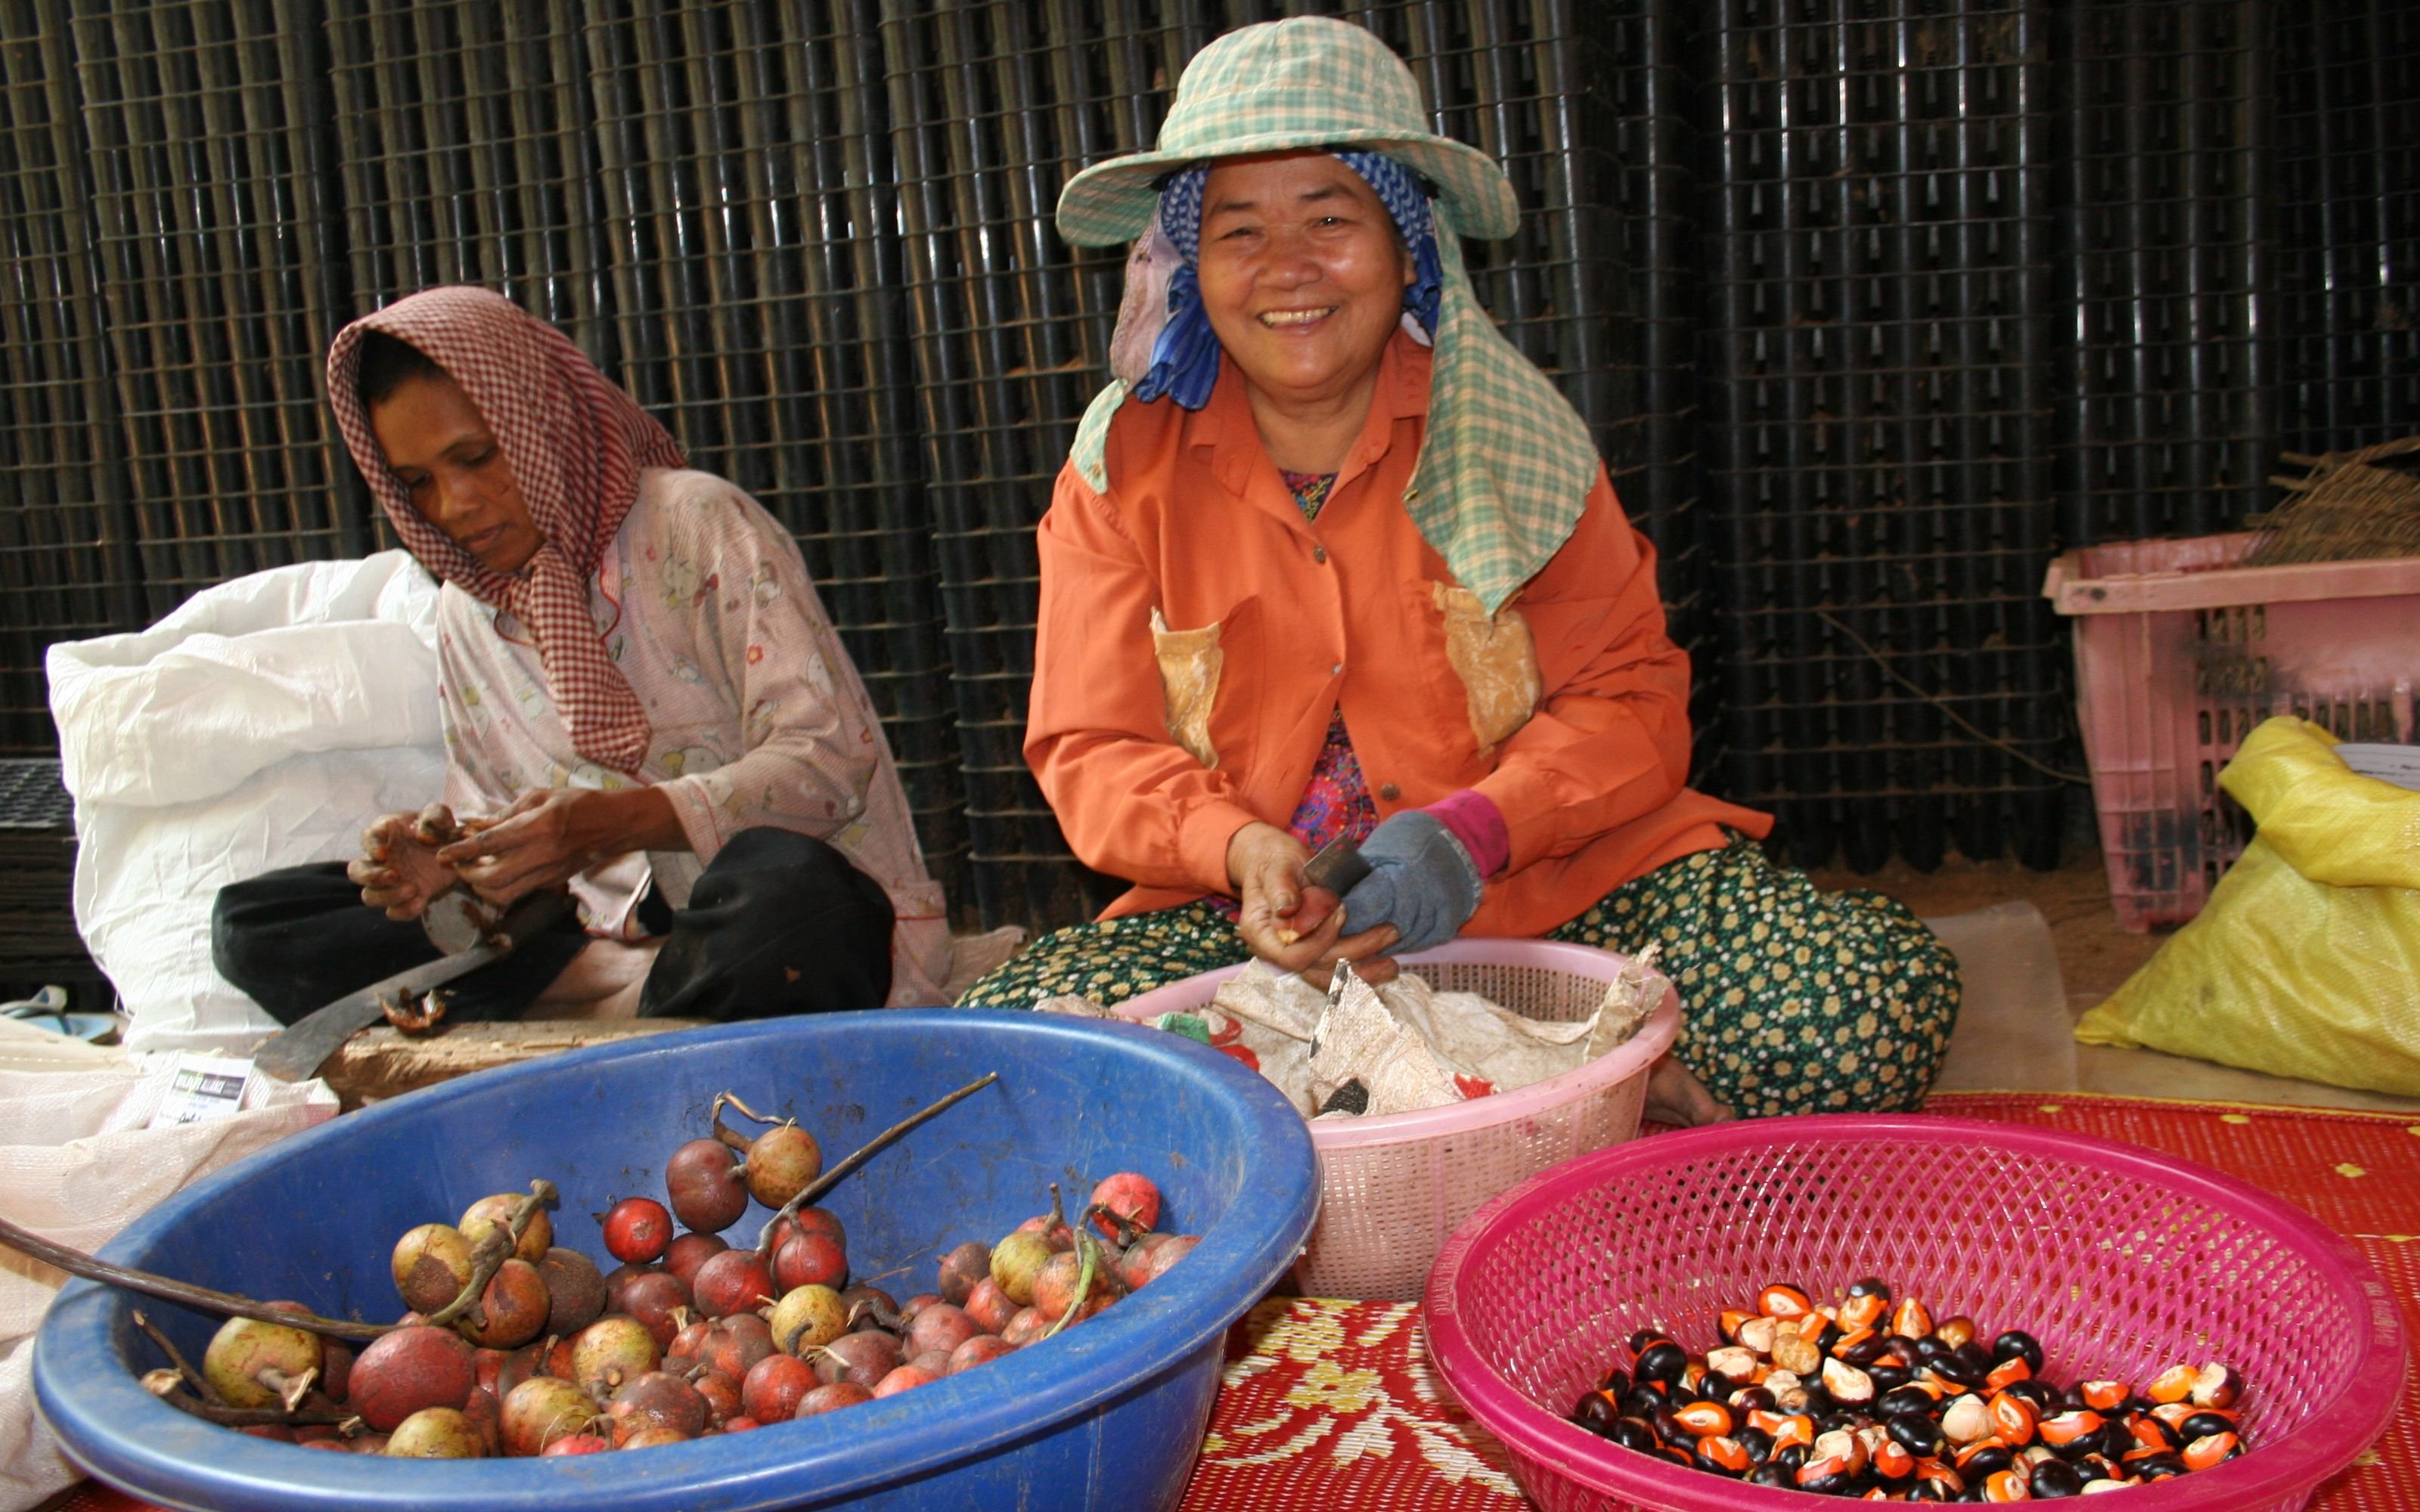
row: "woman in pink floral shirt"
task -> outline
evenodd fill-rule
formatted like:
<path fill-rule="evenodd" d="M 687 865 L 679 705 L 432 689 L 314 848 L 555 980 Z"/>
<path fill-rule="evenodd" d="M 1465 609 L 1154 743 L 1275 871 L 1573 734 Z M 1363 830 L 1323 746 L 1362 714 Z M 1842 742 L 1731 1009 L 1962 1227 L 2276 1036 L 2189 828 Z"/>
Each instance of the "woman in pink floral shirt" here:
<path fill-rule="evenodd" d="M 459 981 L 449 1012 L 466 1019 L 541 1012 L 727 1017 L 937 1001 L 949 953 L 942 896 L 924 872 L 904 794 L 878 721 L 785 531 L 741 489 L 684 468 L 673 439 L 553 329 L 488 290 L 442 287 L 402 300 L 340 332 L 330 356 L 331 402 L 354 457 L 409 549 L 443 582 L 439 621 L 449 810 L 470 833 L 441 842 L 403 813 L 372 824 L 361 860 L 277 872 L 222 892 L 214 938 L 222 972 L 285 1021 L 443 949 L 451 903 L 470 898 L 492 911 L 541 888 L 568 887 L 578 915 Z"/>

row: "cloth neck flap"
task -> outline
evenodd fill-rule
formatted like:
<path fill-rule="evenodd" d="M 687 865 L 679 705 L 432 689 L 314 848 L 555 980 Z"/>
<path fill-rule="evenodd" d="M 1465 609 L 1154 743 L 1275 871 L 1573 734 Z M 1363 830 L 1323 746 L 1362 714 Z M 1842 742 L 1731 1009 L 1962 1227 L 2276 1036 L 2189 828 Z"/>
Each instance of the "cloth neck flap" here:
<path fill-rule="evenodd" d="M 606 378 L 566 335 L 502 296 L 477 287 L 451 286 L 423 291 L 350 323 L 334 340 L 327 373 L 332 408 L 354 461 L 406 547 L 431 573 L 515 617 L 535 638 L 548 684 L 580 756 L 625 774 L 637 773 L 653 735 L 643 706 L 601 639 L 589 606 L 588 583 L 636 499 L 642 469 L 685 465 L 680 446 L 628 394 Z M 361 335 L 371 329 L 405 341 L 435 362 L 465 392 L 498 441 L 544 543 L 524 567 L 510 576 L 492 573 L 421 517 L 387 463 L 358 397 L 356 376 Z"/>
<path fill-rule="evenodd" d="M 1541 371 L 1508 342 L 1476 299 L 1449 211 L 1432 202 L 1409 169 L 1378 152 L 1335 153 L 1373 187 L 1415 255 L 1415 281 L 1405 291 L 1404 329 L 1435 347 L 1425 441 L 1404 501 L 1409 517 L 1456 578 L 1494 613 L 1560 548 L 1579 520 L 1600 463 L 1581 417 Z M 1115 412 L 1129 398 L 1145 403 L 1168 399 L 1189 410 L 1207 403 L 1218 372 L 1220 349 L 1201 305 L 1196 273 L 1202 194 L 1208 168 L 1195 164 L 1169 180 L 1149 231 L 1133 244 L 1111 359 L 1114 380 L 1094 399 L 1078 427 L 1069 459 L 1095 491 L 1109 488 L 1105 444 Z"/>

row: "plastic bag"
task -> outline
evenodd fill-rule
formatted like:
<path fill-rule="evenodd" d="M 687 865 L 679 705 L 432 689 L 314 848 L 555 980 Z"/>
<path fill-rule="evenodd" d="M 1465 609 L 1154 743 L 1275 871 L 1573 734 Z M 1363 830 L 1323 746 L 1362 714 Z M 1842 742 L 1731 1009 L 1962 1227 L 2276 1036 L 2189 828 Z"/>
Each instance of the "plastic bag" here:
<path fill-rule="evenodd" d="M 0 1214 L 47 1238 L 87 1252 L 97 1250 L 130 1222 L 189 1182 L 334 1115 L 338 1102 L 322 1080 L 289 1085 L 260 1075 L 249 1085 L 240 1112 L 157 1130 L 146 1128 L 175 1072 L 171 1063 L 147 1072 L 116 1053 L 43 1044 L 56 1036 L 0 1023 Z M 31 1337 L 65 1275 L 13 1251 L 0 1248 L 0 1512 L 14 1512 L 39 1504 L 81 1473 L 63 1458 L 37 1416 L 31 1381 Z"/>
<path fill-rule="evenodd" d="M 209 919 L 218 887 L 282 866 L 356 856 L 361 828 L 379 813 L 418 809 L 442 792 L 444 776 L 435 650 L 436 584 L 402 551 L 387 551 L 360 561 L 311 563 L 274 569 L 203 590 L 147 631 L 51 645 L 46 659 L 65 784 L 75 798 L 78 849 L 73 899 L 80 933 L 127 1006 L 130 1049 L 240 1052 L 277 1025 L 212 968 Z"/>
<path fill-rule="evenodd" d="M 2335 740 L 2319 725 L 2282 716 L 2256 729 L 2220 776 L 2221 786 L 2258 822 L 2258 835 L 2218 885 L 2206 907 L 2109 999 L 2084 1016 L 2074 1032 L 2082 1043 L 2153 1049 L 2273 1074 L 2405 1096 L 2420 1096 L 2420 1014 L 2413 1011 L 2413 982 L 2420 980 L 2420 794 L 2352 772 L 2334 750 Z"/>

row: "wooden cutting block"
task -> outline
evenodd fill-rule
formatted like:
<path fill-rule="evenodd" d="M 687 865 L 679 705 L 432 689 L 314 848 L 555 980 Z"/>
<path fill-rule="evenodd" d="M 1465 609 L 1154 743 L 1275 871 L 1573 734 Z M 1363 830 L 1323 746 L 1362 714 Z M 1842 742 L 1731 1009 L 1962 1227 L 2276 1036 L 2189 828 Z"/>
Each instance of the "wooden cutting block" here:
<path fill-rule="evenodd" d="M 570 1050 L 642 1037 L 713 1026 L 712 1021 L 669 1018 L 619 1020 L 535 1020 L 442 1025 L 427 1032 L 409 1036 L 391 1026 L 376 1026 L 349 1039 L 321 1068 L 321 1073 L 348 1110 L 468 1073 Z"/>

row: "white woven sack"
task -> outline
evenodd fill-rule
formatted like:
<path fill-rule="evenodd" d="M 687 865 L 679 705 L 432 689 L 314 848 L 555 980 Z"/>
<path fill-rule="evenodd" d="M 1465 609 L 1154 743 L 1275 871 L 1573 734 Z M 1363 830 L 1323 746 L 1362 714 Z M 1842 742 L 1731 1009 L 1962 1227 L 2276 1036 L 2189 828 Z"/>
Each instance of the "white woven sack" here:
<path fill-rule="evenodd" d="M 52 645 L 46 658 L 66 786 L 75 798 L 79 847 L 74 887 L 75 917 L 89 949 L 116 986 L 132 1021 L 127 1046 L 240 1054 L 276 1024 L 211 968 L 209 908 L 220 887 L 278 867 L 356 856 L 361 829 L 376 814 L 419 808 L 442 793 L 443 766 L 435 647 L 436 586 L 404 551 L 389 551 L 357 561 L 305 563 L 259 573 L 203 591 L 147 631 Z"/>
<path fill-rule="evenodd" d="M 147 1073 L 122 1062 L 68 1070 L 13 1070 L 23 1058 L 0 1055 L 0 1214 L 54 1241 L 90 1253 L 167 1196 L 205 1175 L 334 1116 L 338 1102 L 323 1081 L 287 1084 L 257 1076 L 248 1088 L 244 1107 L 232 1115 L 154 1130 L 146 1128 L 174 1072 L 169 1065 Z M 31 1337 L 65 1275 L 10 1250 L 0 1248 L 0 1512 L 33 1507 L 81 1475 L 59 1452 L 37 1416 L 31 1382 Z M 0 1051 L 10 1036 L 40 1033 L 9 1024 L 0 1026 Z"/>

